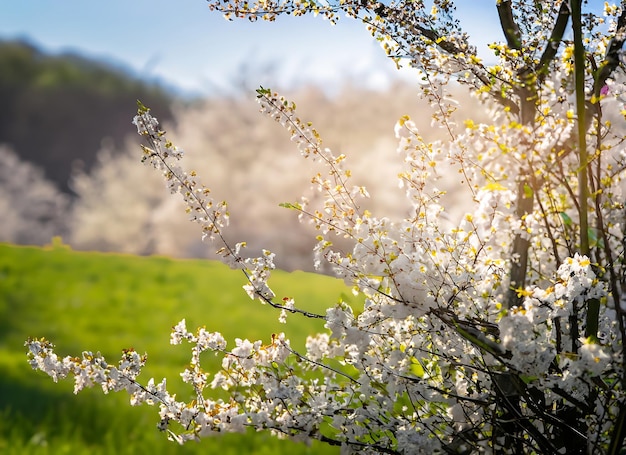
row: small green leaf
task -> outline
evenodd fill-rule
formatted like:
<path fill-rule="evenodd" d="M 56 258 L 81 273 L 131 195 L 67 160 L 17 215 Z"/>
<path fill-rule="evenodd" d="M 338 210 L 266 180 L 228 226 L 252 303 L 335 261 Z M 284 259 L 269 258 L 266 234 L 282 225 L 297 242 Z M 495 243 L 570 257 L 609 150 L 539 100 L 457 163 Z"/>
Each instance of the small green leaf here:
<path fill-rule="evenodd" d="M 411 360 L 410 372 L 413 374 L 417 377 L 423 377 L 424 373 L 424 369 L 420 363 L 416 358 L 412 357 Z"/>
<path fill-rule="evenodd" d="M 604 248 L 604 242 L 602 237 L 598 238 L 597 234 L 597 230 L 594 228 L 588 228 L 588 235 L 589 243 L 591 247 L 598 247 L 602 249 Z"/>
<path fill-rule="evenodd" d="M 301 204 L 297 203 L 293 203 L 285 202 L 284 203 L 280 203 L 279 206 L 284 208 L 298 210 L 302 210 L 302 208 Z"/>
<path fill-rule="evenodd" d="M 149 107 L 148 109 L 140 100 L 137 100 L 138 112 L 139 114 L 143 114 L 149 111 Z"/>
<path fill-rule="evenodd" d="M 597 237 L 595 229 L 591 228 L 588 228 L 587 231 L 588 236 L 590 243 L 595 244 L 597 241 Z"/>
<path fill-rule="evenodd" d="M 532 188 L 528 184 L 524 184 L 524 194 L 526 199 L 532 199 L 534 194 L 534 192 Z"/>
<path fill-rule="evenodd" d="M 264 96 L 270 96 L 271 94 L 271 89 L 267 89 L 261 86 L 256 90 L 257 96 L 257 98 L 260 98 Z"/>
<path fill-rule="evenodd" d="M 567 226 L 572 226 L 573 223 L 571 218 L 564 212 L 560 212 L 559 214 L 561 217 L 563 221 L 563 223 Z"/>

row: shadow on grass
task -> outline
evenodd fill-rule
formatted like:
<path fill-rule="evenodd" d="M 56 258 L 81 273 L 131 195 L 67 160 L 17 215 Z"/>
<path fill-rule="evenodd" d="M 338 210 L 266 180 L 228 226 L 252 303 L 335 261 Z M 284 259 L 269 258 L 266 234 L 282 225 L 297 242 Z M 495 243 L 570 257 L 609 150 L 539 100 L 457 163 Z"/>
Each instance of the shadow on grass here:
<path fill-rule="evenodd" d="M 309 445 L 278 440 L 268 433 L 228 434 L 220 435 L 197 442 L 189 442 L 182 446 L 167 440 L 167 436 L 157 430 L 158 410 L 150 406 L 131 407 L 128 403 L 128 394 L 124 392 L 103 396 L 99 389 L 87 389 L 76 395 L 70 392 L 60 392 L 55 389 L 72 389 L 71 381 L 56 385 L 40 374 L 33 374 L 34 380 L 16 382 L 9 372 L 0 370 L 0 453 L 9 455 L 70 454 L 74 455 L 135 454 L 171 454 L 270 455 L 287 454 L 291 455 L 338 454 L 339 450 L 319 443 Z M 43 380 L 47 385 L 41 388 Z"/>

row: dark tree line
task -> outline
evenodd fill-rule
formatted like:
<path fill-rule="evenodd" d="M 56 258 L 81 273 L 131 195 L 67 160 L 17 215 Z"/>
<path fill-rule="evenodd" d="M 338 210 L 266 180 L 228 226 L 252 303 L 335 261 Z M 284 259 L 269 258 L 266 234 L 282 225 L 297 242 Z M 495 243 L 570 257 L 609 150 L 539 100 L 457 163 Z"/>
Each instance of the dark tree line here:
<path fill-rule="evenodd" d="M 170 106 L 174 96 L 158 84 L 145 82 L 114 66 L 73 54 L 48 55 L 30 44 L 20 41 L 0 41 L 0 144 L 6 144 L 15 150 L 22 159 L 33 163 L 44 169 L 46 177 L 56 183 L 61 190 L 70 192 L 69 181 L 73 167 L 89 170 L 93 164 L 103 139 L 108 138 L 118 145 L 127 134 L 134 134 L 128 113 L 133 112 L 137 98 L 150 104 L 165 121 L 171 118 Z"/>

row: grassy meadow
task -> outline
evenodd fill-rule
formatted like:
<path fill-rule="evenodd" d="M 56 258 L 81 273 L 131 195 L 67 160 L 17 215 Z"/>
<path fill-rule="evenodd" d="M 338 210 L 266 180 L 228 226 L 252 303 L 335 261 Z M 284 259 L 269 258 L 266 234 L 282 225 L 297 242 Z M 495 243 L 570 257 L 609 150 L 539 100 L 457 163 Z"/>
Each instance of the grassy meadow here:
<path fill-rule="evenodd" d="M 44 337 L 56 344 L 58 355 L 77 355 L 84 350 L 100 351 L 112 363 L 117 363 L 122 349 L 131 347 L 148 354 L 148 363 L 140 379 L 167 377 L 169 386 L 181 397 L 189 397 L 190 389 L 181 382 L 178 374 L 190 360 L 190 345 L 170 346 L 169 330 L 184 317 L 190 330 L 200 326 L 222 333 L 231 344 L 236 337 L 269 340 L 271 333 L 285 331 L 295 348 L 302 348 L 307 335 L 324 329 L 321 322 L 290 315 L 286 325 L 278 323 L 276 310 L 249 299 L 241 288 L 244 283 L 243 275 L 216 262 L 200 260 L 175 260 L 166 258 L 77 252 L 57 243 L 45 248 L 23 247 L 0 244 L 0 454 L 191 454 L 195 453 L 244 454 L 337 454 L 340 450 L 320 444 L 307 445 L 278 440 L 264 433 L 241 435 L 221 435 L 181 446 L 167 440 L 165 435 L 157 431 L 158 409 L 149 406 L 129 407 L 127 393 L 103 395 L 100 389 L 90 389 L 73 396 L 73 380 L 55 384 L 47 375 L 32 370 L 26 360 L 24 341 L 29 337 Z M 341 299 L 351 302 L 352 296 L 342 282 L 328 277 L 300 272 L 286 273 L 277 271 L 270 282 L 278 297 L 293 297 L 299 307 L 319 312 Z M 219 368 L 219 359 L 207 355 L 207 370 Z"/>

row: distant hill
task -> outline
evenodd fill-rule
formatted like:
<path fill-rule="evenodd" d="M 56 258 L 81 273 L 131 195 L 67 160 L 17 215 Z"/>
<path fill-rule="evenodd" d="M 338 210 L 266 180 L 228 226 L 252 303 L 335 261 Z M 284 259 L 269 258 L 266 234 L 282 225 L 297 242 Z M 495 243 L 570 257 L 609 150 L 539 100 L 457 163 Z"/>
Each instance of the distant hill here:
<path fill-rule="evenodd" d="M 47 178 L 55 182 L 64 191 L 69 191 L 68 182 L 74 165 L 90 170 L 103 139 L 110 138 L 117 146 L 129 134 L 137 132 L 131 121 L 138 99 L 150 106 L 161 121 L 166 121 L 171 118 L 171 105 L 173 95 L 155 83 L 147 83 L 112 65 L 73 54 L 48 55 L 25 41 L 0 41 L 0 143 L 9 144 L 22 159 L 32 162 L 43 168 Z"/>

